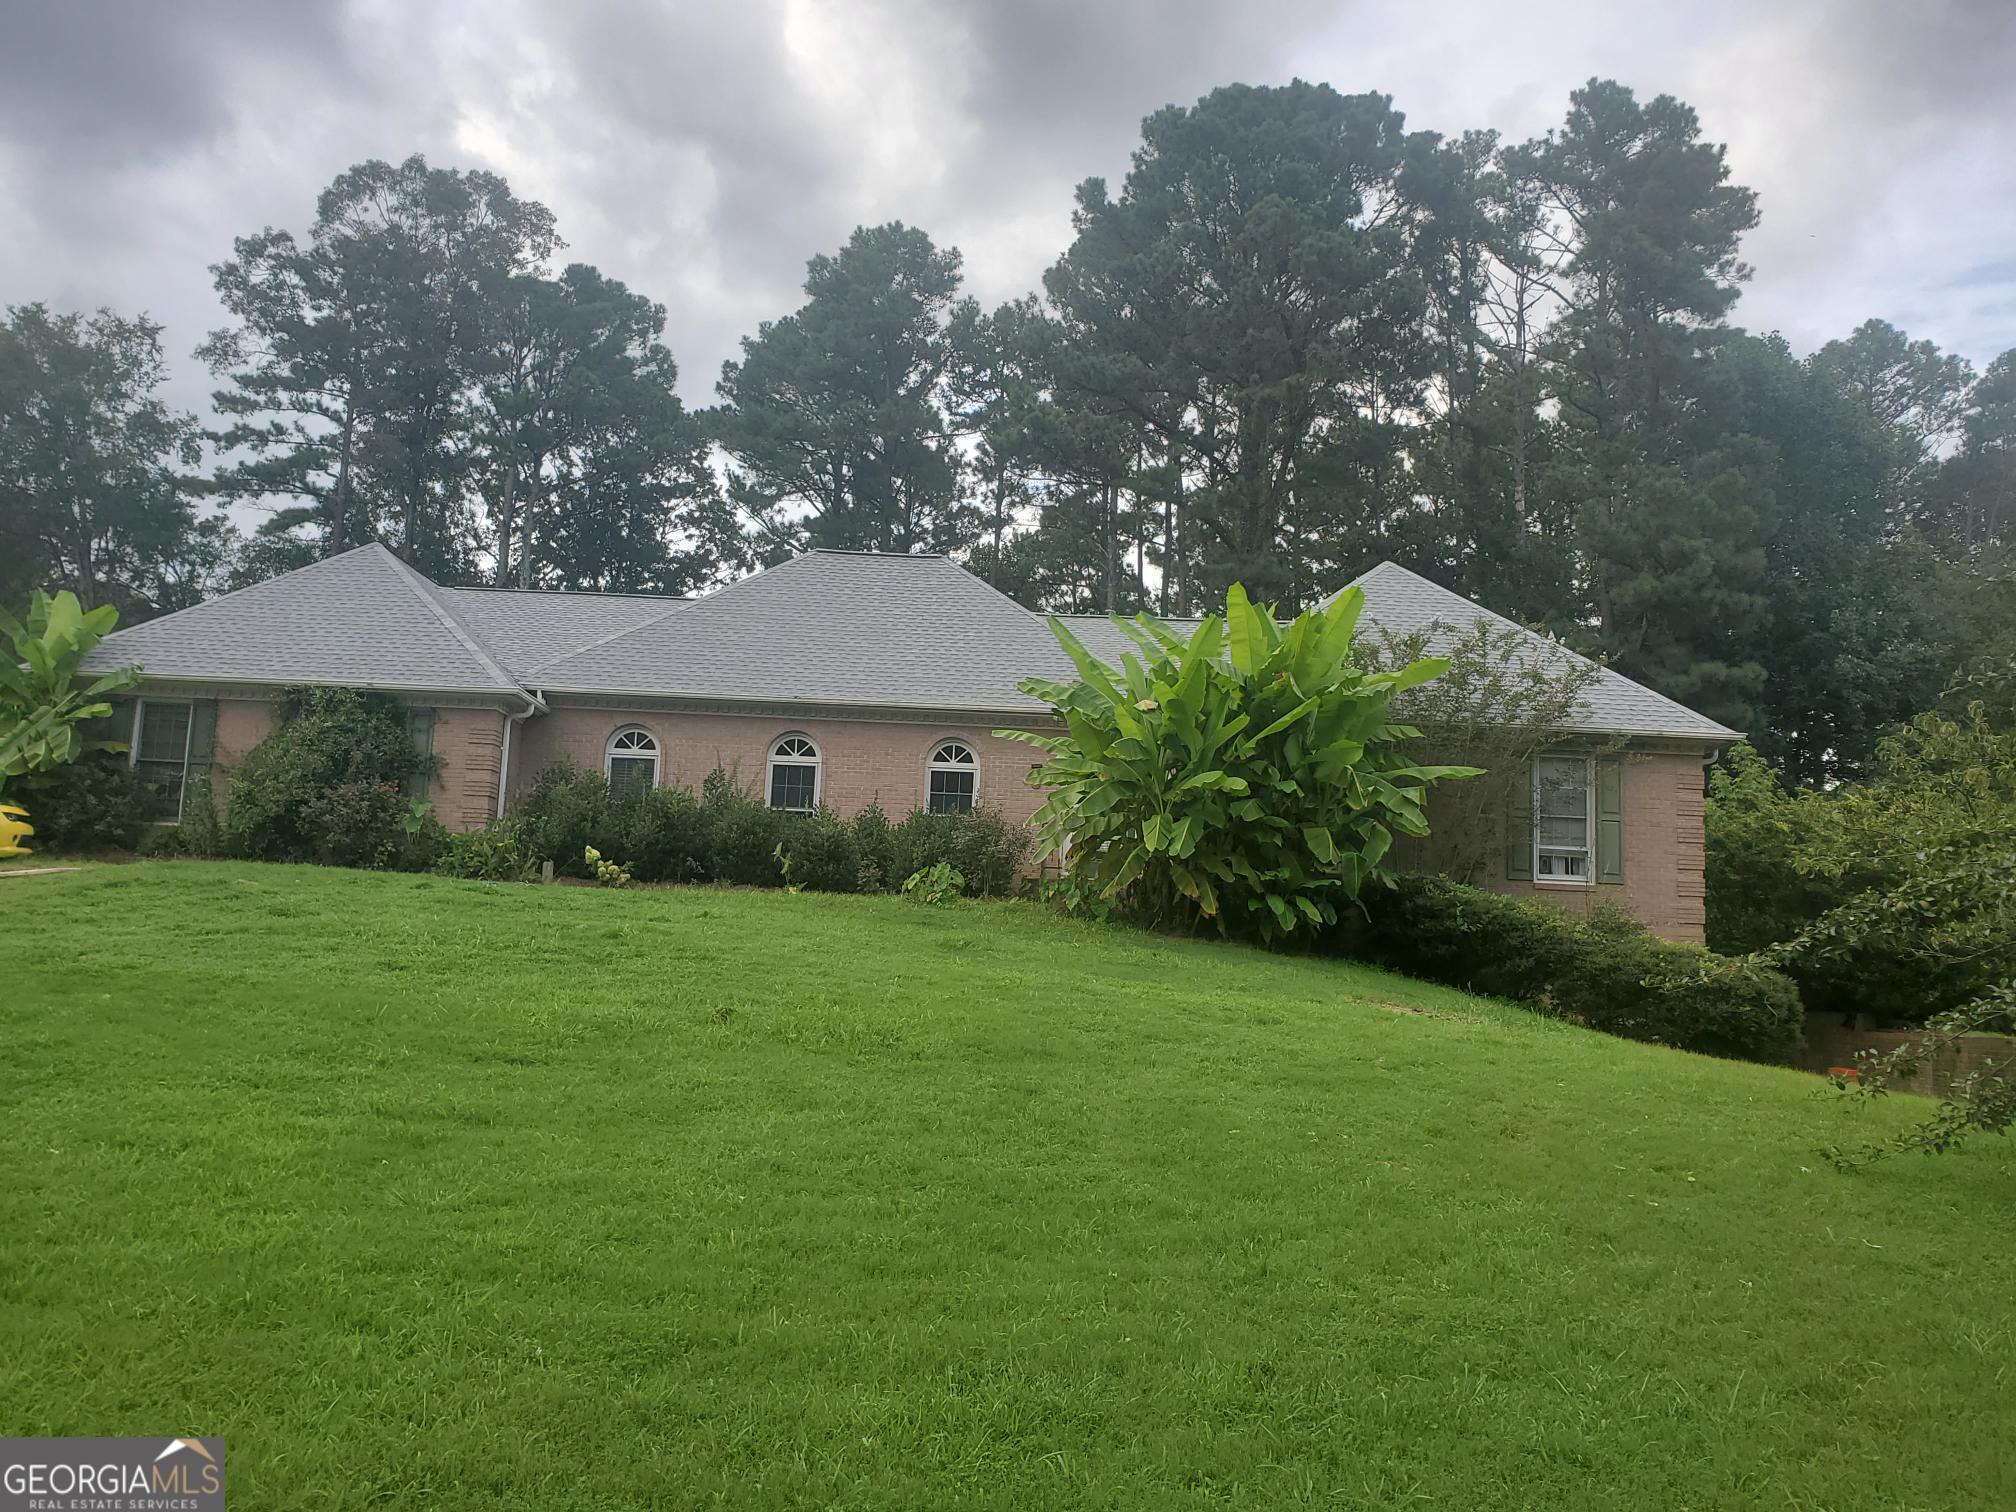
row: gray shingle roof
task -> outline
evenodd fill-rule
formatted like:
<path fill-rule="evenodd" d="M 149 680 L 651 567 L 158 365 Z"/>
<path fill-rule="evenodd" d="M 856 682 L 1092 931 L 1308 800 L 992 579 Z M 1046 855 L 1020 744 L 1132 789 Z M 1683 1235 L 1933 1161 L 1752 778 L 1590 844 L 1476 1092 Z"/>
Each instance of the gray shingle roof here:
<path fill-rule="evenodd" d="M 683 599 L 644 595 L 473 588 L 441 589 L 458 614 L 514 676 L 522 677 L 536 666 L 576 650 L 613 632 L 637 627 L 687 602 Z"/>
<path fill-rule="evenodd" d="M 1364 590 L 1365 607 L 1361 623 L 1403 636 L 1426 631 L 1426 651 L 1437 654 L 1479 621 L 1518 633 L 1523 652 L 1539 661 L 1589 665 L 1587 661 L 1558 642 L 1519 625 L 1390 561 L 1381 563 L 1348 584 Z M 1600 668 L 1584 693 L 1582 713 L 1567 728 L 1597 733 L 1694 738 L 1723 742 L 1739 739 L 1738 733 L 1608 668 Z"/>
<path fill-rule="evenodd" d="M 529 686 L 555 692 L 734 698 L 1008 713 L 1043 707 L 1015 687 L 1024 676 L 1068 674 L 1069 664 L 1042 620 L 944 556 L 908 556 L 816 550 L 726 587 L 671 613 L 539 666 L 528 675 Z"/>
<path fill-rule="evenodd" d="M 695 599 L 439 588 L 375 543 L 109 637 L 88 664 L 93 671 L 137 661 L 149 677 L 167 680 L 345 684 L 423 690 L 714 699 L 988 713 L 1012 718 L 1044 708 L 1016 687 L 1025 676 L 1070 677 L 1072 668 L 1044 622 L 946 557 L 815 551 Z M 1533 657 L 1580 660 L 1565 648 L 1389 562 L 1355 580 L 1366 593 L 1365 623 L 1401 635 L 1428 630 L 1432 649 L 1480 620 L 1515 630 Z M 1736 733 L 1612 671 L 1602 670 L 1589 688 L 1579 730 L 1727 742 Z M 1132 643 L 1104 617 L 1072 616 L 1067 621 L 1093 653 L 1115 663 Z"/>
<path fill-rule="evenodd" d="M 86 670 L 98 672 L 137 662 L 152 679 L 328 684 L 436 691 L 518 693 L 520 688 L 457 613 L 448 595 L 375 542 L 264 582 L 108 636 L 87 661 Z"/>

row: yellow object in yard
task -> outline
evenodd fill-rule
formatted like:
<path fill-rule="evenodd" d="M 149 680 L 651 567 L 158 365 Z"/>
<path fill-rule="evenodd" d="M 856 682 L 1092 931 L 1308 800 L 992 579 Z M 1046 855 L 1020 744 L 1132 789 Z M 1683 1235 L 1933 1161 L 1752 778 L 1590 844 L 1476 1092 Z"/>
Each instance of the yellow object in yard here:
<path fill-rule="evenodd" d="M 25 822 L 27 816 L 25 809 L 9 804 L 0 804 L 0 858 L 14 857 L 29 854 L 28 848 L 20 843 L 22 838 L 34 833 L 33 827 Z"/>

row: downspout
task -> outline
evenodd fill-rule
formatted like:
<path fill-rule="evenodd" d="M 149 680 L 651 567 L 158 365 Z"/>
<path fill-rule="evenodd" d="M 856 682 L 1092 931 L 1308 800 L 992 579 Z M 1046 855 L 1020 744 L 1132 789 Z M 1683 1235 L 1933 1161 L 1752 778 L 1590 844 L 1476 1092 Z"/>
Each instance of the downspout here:
<path fill-rule="evenodd" d="M 509 775 L 513 726 L 535 714 L 547 712 L 540 694 L 536 692 L 525 693 L 526 707 L 517 713 L 506 713 L 502 739 L 498 783 L 495 806 L 495 817 L 501 819 L 505 816 Z"/>

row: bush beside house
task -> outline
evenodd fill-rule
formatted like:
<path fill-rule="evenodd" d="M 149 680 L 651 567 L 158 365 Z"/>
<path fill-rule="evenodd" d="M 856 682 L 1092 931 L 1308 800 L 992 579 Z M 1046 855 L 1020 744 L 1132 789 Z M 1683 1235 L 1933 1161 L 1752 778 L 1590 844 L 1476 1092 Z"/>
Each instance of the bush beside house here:
<path fill-rule="evenodd" d="M 1378 892 L 1367 891 L 1362 911 L 1347 915 L 1329 939 L 1340 952 L 1414 976 L 1547 1009 L 1573 1021 L 1611 1034 L 1705 1053 L 1777 1062 L 1790 1059 L 1800 1044 L 1802 1013 L 1797 991 L 1788 977 L 1749 958 L 1722 956 L 1696 946 L 1658 939 L 1622 914 L 1602 912 L 1578 921 L 1534 902 L 1427 876 L 1399 875 Z"/>
<path fill-rule="evenodd" d="M 613 792 L 601 774 L 561 763 L 542 772 L 506 821 L 488 833 L 510 832 L 525 863 L 533 868 L 549 860 L 560 875 L 591 876 L 583 857 L 588 848 L 622 862 L 637 882 L 704 882 L 850 893 L 894 891 L 912 874 L 943 861 L 963 873 L 973 896 L 1001 896 L 1013 891 L 1028 860 L 1032 839 L 1026 828 L 984 808 L 964 815 L 915 812 L 896 822 L 873 806 L 847 820 L 825 809 L 803 814 L 775 810 L 737 786 L 724 771 L 711 774 L 698 794 L 675 786 Z"/>

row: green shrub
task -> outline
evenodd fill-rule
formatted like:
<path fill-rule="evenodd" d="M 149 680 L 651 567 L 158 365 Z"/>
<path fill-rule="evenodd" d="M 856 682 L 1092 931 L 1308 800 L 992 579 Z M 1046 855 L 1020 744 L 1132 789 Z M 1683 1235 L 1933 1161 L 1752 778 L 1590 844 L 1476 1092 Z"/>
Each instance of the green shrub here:
<path fill-rule="evenodd" d="M 851 893 L 861 890 L 862 865 L 860 848 L 851 827 L 830 810 L 822 809 L 810 814 L 792 817 L 779 844 L 784 853 L 791 885 L 813 891 Z"/>
<path fill-rule="evenodd" d="M 790 835 L 790 827 L 803 817 L 770 809 L 764 802 L 739 788 L 728 773 L 717 769 L 704 781 L 701 799 L 710 880 L 727 884 L 760 887 L 782 887 L 784 879 L 777 851 Z"/>
<path fill-rule="evenodd" d="M 399 787 L 383 782 L 347 781 L 303 797 L 294 814 L 305 840 L 305 848 L 285 859 L 365 869 L 398 869 L 408 840 L 404 827 L 408 799 Z"/>
<path fill-rule="evenodd" d="M 249 859 L 383 867 L 422 863 L 433 834 L 408 838 L 406 784 L 432 772 L 436 762 L 412 744 L 403 707 L 385 695 L 344 688 L 287 689 L 275 730 L 250 753 L 234 775 L 224 820 L 228 849 Z"/>
<path fill-rule="evenodd" d="M 1208 921 L 1222 931 L 1273 942 L 1300 929 L 1332 927 L 1340 905 L 1382 874 L 1394 834 L 1426 835 L 1423 802 L 1432 783 L 1477 774 L 1474 768 L 1419 765 L 1404 749 L 1420 733 L 1392 718 L 1393 697 L 1443 673 L 1447 661 L 1424 657 L 1389 673 L 1363 670 L 1351 654 L 1364 594 L 1354 587 L 1284 627 L 1233 584 L 1223 617 L 1209 614 L 1186 640 L 1146 614 L 1124 627 L 1138 649 L 1116 670 L 1097 661 L 1055 617 L 1050 626 L 1079 672 L 1076 682 L 1025 679 L 1020 688 L 1053 707 L 1068 729 L 1058 738 L 1005 729 L 997 734 L 1035 744 L 1048 754 L 1030 780 L 1054 791 L 1036 818 L 1046 846 L 1070 845 L 1062 896 L 1071 907 L 1118 899 L 1153 925 L 1183 929 Z"/>
<path fill-rule="evenodd" d="M 1545 905 L 1431 876 L 1399 873 L 1385 887 L 1366 891 L 1362 910 L 1345 915 L 1334 940 L 1344 952 L 1409 975 L 1490 996 L 1538 1005 L 1572 962 L 1576 947 L 1561 915 Z"/>
<path fill-rule="evenodd" d="M 514 817 L 495 821 L 483 829 L 447 835 L 432 869 L 438 875 L 471 880 L 522 882 L 529 880 L 538 872 L 538 863 L 526 848 L 523 821 Z"/>
<path fill-rule="evenodd" d="M 850 824 L 858 859 L 860 889 L 866 892 L 884 892 L 894 890 L 907 874 L 899 869 L 895 829 L 880 806 L 871 803 L 855 815 Z"/>
<path fill-rule="evenodd" d="M 8 800 L 24 806 L 35 829 L 33 847 L 39 853 L 135 850 L 150 828 L 141 789 L 124 757 L 95 751 L 68 763 L 13 779 L 7 787 Z"/>
<path fill-rule="evenodd" d="M 806 814 L 776 811 L 719 769 L 708 776 L 699 795 L 671 786 L 612 798 L 603 776 L 563 763 L 541 772 L 512 811 L 523 852 L 533 864 L 551 860 L 562 875 L 593 876 L 582 858 L 586 847 L 621 858 L 638 882 L 702 882 L 834 892 L 895 892 L 907 876 L 943 863 L 963 874 L 965 890 L 975 896 L 1003 896 L 1013 891 L 1034 839 L 1027 828 L 989 810 L 943 815 L 914 810 L 898 825 L 872 804 L 848 821 L 825 809 Z"/>
<path fill-rule="evenodd" d="M 623 855 L 633 877 L 640 882 L 690 882 L 707 880 L 706 818 L 696 797 L 687 789 L 653 787 L 611 800 L 605 829 L 614 852 Z"/>
<path fill-rule="evenodd" d="M 1633 933 L 1584 924 L 1568 926 L 1576 946 L 1573 963 L 1552 985 L 1549 1004 L 1560 1015 L 1606 1033 L 1718 1055 L 1777 1062 L 1789 1060 L 1800 1046 L 1803 1012 L 1796 987 L 1787 976 L 1749 957 L 1718 956 L 1702 947 L 1659 939 L 1641 931 Z"/>
<path fill-rule="evenodd" d="M 1707 1053 L 1771 1061 L 1787 1060 L 1800 1044 L 1802 1007 L 1791 979 L 1752 958 L 1718 956 L 1700 947 L 1657 939 L 1623 913 L 1603 908 L 1580 921 L 1532 900 L 1501 895 L 1434 877 L 1403 875 L 1362 899 L 1363 912 L 1343 922 L 1330 941 L 1341 952 L 1421 978 L 1537 1006 L 1604 1032 Z"/>
<path fill-rule="evenodd" d="M 894 882 L 944 863 L 962 874 L 964 891 L 971 896 L 1005 896 L 1013 891 L 1035 840 L 1027 826 L 1009 821 L 996 810 L 977 808 L 966 814 L 935 814 L 916 808 L 890 831 L 890 856 L 886 874 Z"/>

